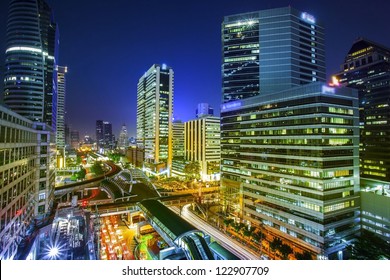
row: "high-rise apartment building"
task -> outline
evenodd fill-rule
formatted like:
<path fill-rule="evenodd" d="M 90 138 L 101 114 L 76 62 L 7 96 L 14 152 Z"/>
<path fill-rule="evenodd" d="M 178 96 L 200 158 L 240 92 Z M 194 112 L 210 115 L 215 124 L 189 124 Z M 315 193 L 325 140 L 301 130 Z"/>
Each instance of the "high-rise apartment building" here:
<path fill-rule="evenodd" d="M 160 65 L 154 64 L 139 80 L 137 88 L 137 145 L 145 149 L 145 168 L 153 173 L 169 172 L 172 160 L 172 127 L 173 105 L 174 75 L 173 69 L 164 64 Z"/>
<path fill-rule="evenodd" d="M 184 143 L 185 159 L 187 161 L 199 162 L 200 166 L 200 178 L 205 181 L 215 181 L 220 179 L 220 154 L 221 150 L 220 135 L 220 121 L 219 117 L 205 116 L 204 117 L 186 122 L 185 123 L 185 141 Z"/>
<path fill-rule="evenodd" d="M 112 132 L 112 125 L 110 122 L 104 121 L 103 123 L 104 141 L 104 147 L 107 149 L 113 149 L 115 145 L 115 138 Z"/>
<path fill-rule="evenodd" d="M 56 142 L 58 150 L 63 150 L 65 146 L 65 106 L 66 84 L 66 79 L 67 67 L 61 66 L 57 66 L 56 70 L 57 74 L 57 111 L 56 134 Z"/>
<path fill-rule="evenodd" d="M 42 0 L 11 0 L 9 6 L 9 13 L 7 26 L 5 60 L 4 87 L 4 102 L 9 108 L 33 121 L 43 122 L 53 126 L 54 131 L 56 128 L 57 103 L 56 78 L 56 64 L 58 48 L 58 34 L 57 25 L 54 21 L 52 11 L 46 2 Z"/>
<path fill-rule="evenodd" d="M 10 110 L 0 106 L 0 259 L 14 259 L 16 255 L 18 245 L 26 235 L 31 234 L 31 230 L 36 220 L 48 213 L 51 209 L 54 197 L 55 158 L 54 149 L 54 135 L 51 129 L 47 124 L 43 123 L 34 122 Z"/>
<path fill-rule="evenodd" d="M 280 237 L 296 246 L 319 255 L 329 256 L 347 246 L 344 242 L 359 230 L 359 173 L 358 158 L 359 136 L 358 101 L 357 91 L 346 88 L 333 88 L 321 83 L 314 83 L 279 92 L 231 102 L 222 105 L 221 114 L 221 182 L 224 206 L 227 212 L 244 220 L 265 227 L 272 235 Z"/>
<path fill-rule="evenodd" d="M 361 187 L 379 185 L 390 185 L 390 82 L 390 48 L 381 45 L 366 39 L 359 38 L 352 46 L 347 55 L 339 73 L 336 76 L 335 83 L 344 86 L 350 87 L 359 90 L 360 134 L 360 165 Z"/>
<path fill-rule="evenodd" d="M 104 147 L 104 129 L 103 120 L 97 120 L 96 123 L 96 140 L 98 149 Z"/>
<path fill-rule="evenodd" d="M 229 16 L 225 17 L 222 27 L 223 58 L 222 63 L 222 78 L 221 141 L 221 194 L 224 208 L 228 214 L 238 217 L 249 223 L 265 227 L 272 236 L 276 236 L 293 245 L 316 254 L 330 256 L 347 246 L 344 242 L 359 230 L 358 120 L 357 93 L 350 89 L 336 89 L 319 82 L 325 82 L 325 61 L 324 30 L 320 21 L 312 15 L 288 7 Z"/>
<path fill-rule="evenodd" d="M 278 92 L 282 90 L 316 81 L 325 81 L 326 77 L 325 70 L 324 30 L 320 21 L 313 16 L 290 7 L 280 8 L 226 16 L 222 25 L 222 102 L 246 98 L 272 92 Z"/>

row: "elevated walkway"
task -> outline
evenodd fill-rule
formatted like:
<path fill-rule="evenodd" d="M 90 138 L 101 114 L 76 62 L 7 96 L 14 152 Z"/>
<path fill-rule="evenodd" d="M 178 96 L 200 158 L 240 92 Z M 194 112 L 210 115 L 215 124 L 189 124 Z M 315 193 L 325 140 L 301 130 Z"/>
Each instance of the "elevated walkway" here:
<path fill-rule="evenodd" d="M 213 255 L 210 250 L 207 243 L 204 238 L 205 234 L 177 215 L 159 201 L 149 199 L 151 200 L 144 200 L 138 203 L 140 209 L 145 215 L 148 221 L 165 240 L 168 244 L 184 251 L 187 259 L 200 260 L 210 260 L 214 259 Z"/>

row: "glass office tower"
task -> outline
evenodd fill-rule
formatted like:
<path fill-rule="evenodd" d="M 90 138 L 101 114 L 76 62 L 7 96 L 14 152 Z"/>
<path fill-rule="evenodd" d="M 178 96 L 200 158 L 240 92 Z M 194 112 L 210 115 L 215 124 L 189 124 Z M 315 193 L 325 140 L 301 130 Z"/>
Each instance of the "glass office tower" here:
<path fill-rule="evenodd" d="M 56 88 L 56 62 L 59 43 L 57 25 L 54 21 L 52 11 L 46 2 L 42 0 L 30 1 L 11 0 L 9 6 L 9 12 L 7 26 L 7 35 L 5 60 L 4 91 L 4 102 L 9 108 L 33 121 L 44 122 L 52 126 L 54 131 L 56 128 L 57 105 Z"/>
<path fill-rule="evenodd" d="M 347 55 L 335 82 L 341 85 L 357 89 L 359 90 L 360 125 L 361 129 L 360 138 L 360 175 L 364 183 L 362 187 L 366 185 L 390 185 L 390 179 L 390 88 L 390 48 L 381 45 L 366 39 L 359 38 L 352 46 Z"/>
<path fill-rule="evenodd" d="M 317 81 L 325 81 L 325 61 L 324 30 L 320 21 L 310 14 L 298 11 L 290 7 L 280 8 L 226 16 L 222 25 L 222 101 L 227 102 L 233 100 L 246 98 L 265 93 L 276 92 L 293 87 Z"/>

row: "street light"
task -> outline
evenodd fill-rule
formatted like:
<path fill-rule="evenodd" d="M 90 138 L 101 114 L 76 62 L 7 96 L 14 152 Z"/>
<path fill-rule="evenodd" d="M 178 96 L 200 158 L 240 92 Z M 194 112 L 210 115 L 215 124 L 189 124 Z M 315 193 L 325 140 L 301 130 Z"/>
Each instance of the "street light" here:
<path fill-rule="evenodd" d="M 57 247 L 53 247 L 49 249 L 48 257 L 49 256 L 50 258 L 54 258 L 57 257 L 59 253 L 59 249 Z"/>

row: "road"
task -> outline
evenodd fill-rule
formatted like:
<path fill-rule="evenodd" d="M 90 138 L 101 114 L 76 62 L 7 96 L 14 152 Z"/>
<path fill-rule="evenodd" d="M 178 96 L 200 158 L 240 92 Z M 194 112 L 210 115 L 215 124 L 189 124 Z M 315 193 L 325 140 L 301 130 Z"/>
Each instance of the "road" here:
<path fill-rule="evenodd" d="M 256 255 L 246 250 L 241 243 L 227 236 L 223 233 L 209 224 L 187 209 L 191 206 L 189 204 L 184 206 L 182 210 L 181 217 L 186 220 L 194 226 L 200 230 L 208 234 L 222 246 L 234 254 L 238 257 L 243 260 L 258 260 L 260 255 Z M 178 207 L 174 206 L 169 208 L 175 212 L 175 213 L 179 214 L 180 211 Z"/>

